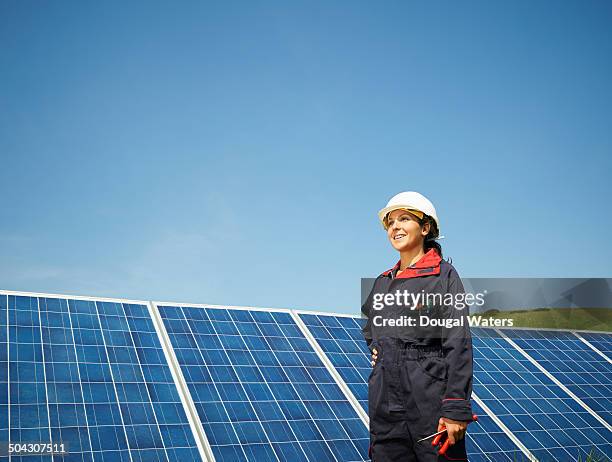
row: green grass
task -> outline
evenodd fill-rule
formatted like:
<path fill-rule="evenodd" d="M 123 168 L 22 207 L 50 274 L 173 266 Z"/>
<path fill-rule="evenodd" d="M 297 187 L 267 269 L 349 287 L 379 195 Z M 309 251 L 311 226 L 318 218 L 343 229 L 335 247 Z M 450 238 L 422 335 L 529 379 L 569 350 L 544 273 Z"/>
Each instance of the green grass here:
<path fill-rule="evenodd" d="M 530 310 L 516 310 L 508 311 L 490 310 L 485 313 L 475 313 L 484 317 L 503 318 L 509 318 L 514 320 L 514 327 L 548 328 L 578 330 L 591 330 L 607 332 L 612 332 L 612 309 L 606 308 L 538 308 Z"/>
<path fill-rule="evenodd" d="M 586 459 L 585 457 L 584 462 L 603 462 L 608 460 L 608 459 L 601 456 L 597 456 L 595 450 L 596 449 L 592 449 L 588 455 L 587 453 Z M 580 455 L 577 460 L 577 462 L 583 462 L 582 456 Z"/>

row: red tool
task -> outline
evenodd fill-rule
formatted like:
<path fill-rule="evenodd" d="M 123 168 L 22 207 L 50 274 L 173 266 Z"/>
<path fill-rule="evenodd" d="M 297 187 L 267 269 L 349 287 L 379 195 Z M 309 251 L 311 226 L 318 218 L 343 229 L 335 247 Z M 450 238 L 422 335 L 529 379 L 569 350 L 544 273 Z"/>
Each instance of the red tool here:
<path fill-rule="evenodd" d="M 437 433 L 432 441 L 432 446 L 436 446 L 440 444 L 443 437 L 449 435 L 445 432 L 446 428 L 443 427 L 442 431 Z M 442 444 L 438 451 L 438 455 L 444 455 L 448 449 L 450 445 L 450 440 L 447 438 Z M 475 422 L 478 420 L 477 416 L 474 414 L 472 417 L 472 421 Z"/>

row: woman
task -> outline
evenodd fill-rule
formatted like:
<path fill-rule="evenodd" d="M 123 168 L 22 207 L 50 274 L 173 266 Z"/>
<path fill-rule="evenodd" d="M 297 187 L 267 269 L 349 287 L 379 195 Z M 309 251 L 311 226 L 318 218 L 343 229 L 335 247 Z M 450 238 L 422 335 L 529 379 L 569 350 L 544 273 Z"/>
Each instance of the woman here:
<path fill-rule="evenodd" d="M 451 264 L 442 259 L 442 250 L 439 242 L 439 223 L 434 206 L 428 199 L 416 192 L 402 192 L 392 198 L 379 214 L 391 245 L 401 256 L 396 265 L 375 279 L 373 289 L 361 310 L 368 319 L 363 331 L 371 352 L 373 369 L 369 381 L 370 451 L 373 462 L 405 461 L 467 460 L 464 437 L 468 423 L 473 420 L 470 400 L 472 385 L 472 348 L 466 309 L 463 303 L 454 304 L 454 300 L 463 300 L 463 286 L 457 273 Z M 449 444 L 444 456 L 438 454 L 439 447 L 432 446 L 432 438 L 419 442 L 418 440 L 445 429 Z"/>

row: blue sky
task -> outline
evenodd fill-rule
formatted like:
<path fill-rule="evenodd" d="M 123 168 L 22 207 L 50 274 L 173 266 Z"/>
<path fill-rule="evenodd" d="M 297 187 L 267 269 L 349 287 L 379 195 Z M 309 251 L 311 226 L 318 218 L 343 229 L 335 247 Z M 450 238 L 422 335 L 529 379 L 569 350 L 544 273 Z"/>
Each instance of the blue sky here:
<path fill-rule="evenodd" d="M 375 215 L 392 195 L 403 190 L 419 190 L 433 201 L 441 218 L 444 250 L 465 277 L 610 277 L 612 113 L 612 4 L 604 1 L 434 2 L 65 2 L 3 1 L 0 5 L 0 289 L 238 305 L 290 307 L 351 312 L 358 311 L 360 277 L 375 276 L 397 260 Z"/>

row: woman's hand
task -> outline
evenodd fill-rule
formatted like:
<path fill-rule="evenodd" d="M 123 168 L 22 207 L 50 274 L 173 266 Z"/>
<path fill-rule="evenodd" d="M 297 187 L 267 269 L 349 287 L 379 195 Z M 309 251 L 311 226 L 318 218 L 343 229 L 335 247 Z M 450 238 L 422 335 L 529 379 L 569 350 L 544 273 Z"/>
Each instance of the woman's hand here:
<path fill-rule="evenodd" d="M 452 445 L 464 438 L 466 432 L 467 426 L 469 422 L 463 421 L 457 421 L 443 417 L 439 419 L 438 431 L 440 431 L 445 427 L 446 427 L 448 435 L 449 444 Z"/>
<path fill-rule="evenodd" d="M 374 367 L 376 363 L 376 361 L 378 357 L 378 351 L 374 348 L 372 351 L 372 359 L 371 363 L 372 367 Z"/>

